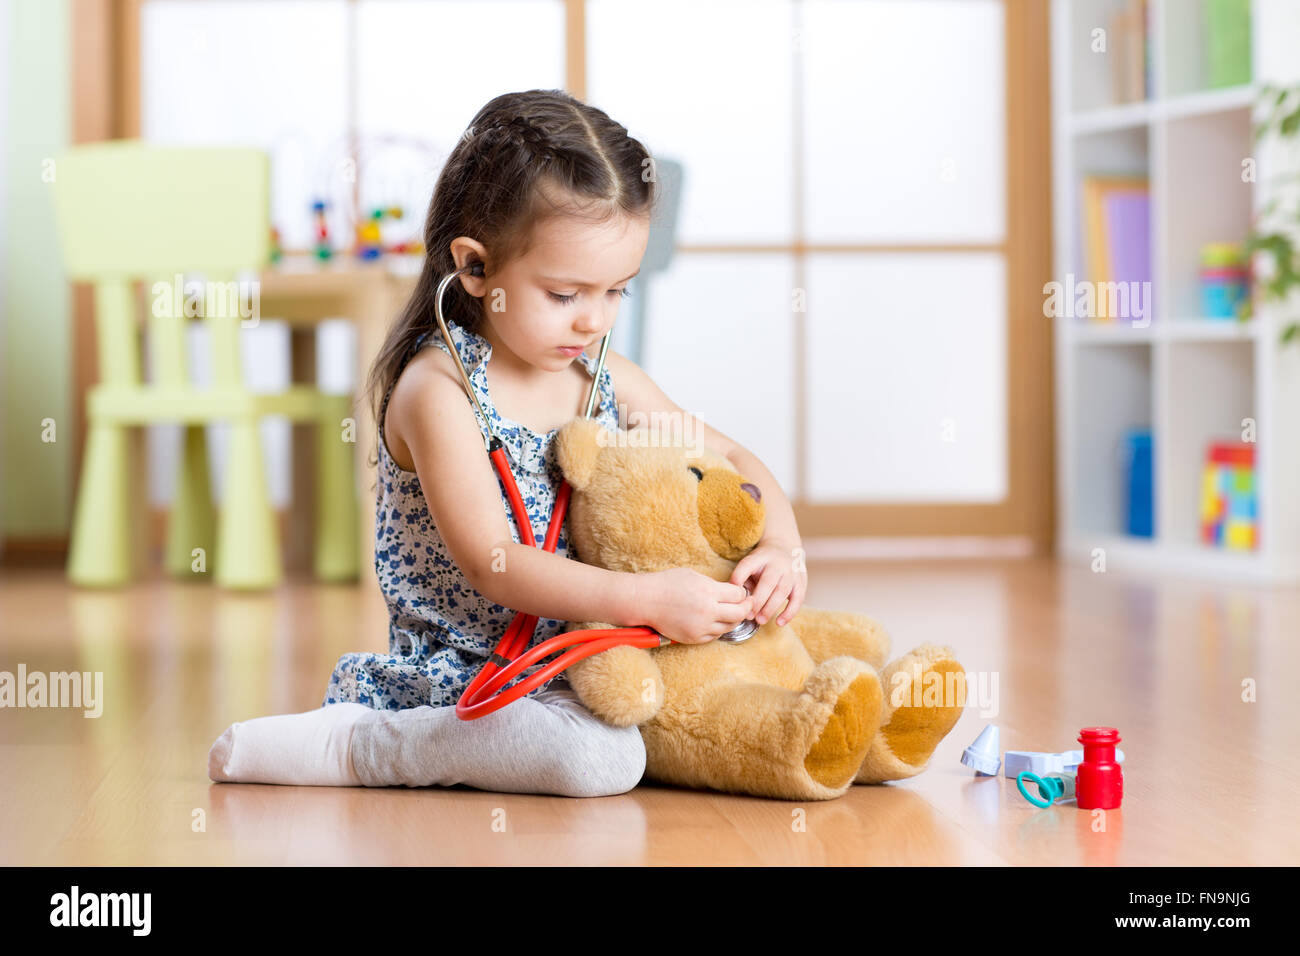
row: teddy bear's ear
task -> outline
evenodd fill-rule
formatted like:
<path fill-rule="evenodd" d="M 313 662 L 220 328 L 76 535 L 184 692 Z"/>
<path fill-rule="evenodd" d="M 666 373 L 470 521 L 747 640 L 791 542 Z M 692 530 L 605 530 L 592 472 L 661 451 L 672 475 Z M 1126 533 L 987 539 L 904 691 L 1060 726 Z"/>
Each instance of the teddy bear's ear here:
<path fill-rule="evenodd" d="M 594 473 L 597 461 L 611 430 L 593 419 L 577 418 L 561 427 L 556 437 L 556 455 L 558 463 L 566 479 L 575 491 L 582 490 L 588 483 Z"/>

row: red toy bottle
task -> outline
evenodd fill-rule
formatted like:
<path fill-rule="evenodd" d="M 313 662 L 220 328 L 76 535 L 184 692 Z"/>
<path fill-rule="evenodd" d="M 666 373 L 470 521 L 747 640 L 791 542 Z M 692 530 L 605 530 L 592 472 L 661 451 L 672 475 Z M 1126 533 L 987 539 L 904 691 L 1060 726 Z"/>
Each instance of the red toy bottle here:
<path fill-rule="evenodd" d="M 1089 727 L 1081 730 L 1078 740 L 1083 746 L 1083 761 L 1077 766 L 1076 797 L 1077 807 L 1081 809 L 1109 809 L 1118 808 L 1122 802 L 1123 788 L 1122 768 L 1115 760 L 1116 745 L 1121 741 L 1118 730 L 1108 727 Z"/>

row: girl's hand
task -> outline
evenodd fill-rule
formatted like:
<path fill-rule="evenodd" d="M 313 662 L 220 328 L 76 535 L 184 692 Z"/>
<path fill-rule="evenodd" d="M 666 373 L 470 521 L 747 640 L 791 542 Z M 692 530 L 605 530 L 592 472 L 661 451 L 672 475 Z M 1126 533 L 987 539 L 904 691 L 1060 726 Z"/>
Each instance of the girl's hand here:
<path fill-rule="evenodd" d="M 752 616 L 754 604 L 748 592 L 738 585 L 717 581 L 689 568 L 676 568 L 657 572 L 644 573 L 636 575 L 637 603 L 645 623 L 674 642 L 685 644 L 706 643 L 733 629 L 736 625 Z"/>
<path fill-rule="evenodd" d="M 789 603 L 777 621 L 782 627 L 794 617 L 801 605 L 807 588 L 807 571 L 801 567 L 795 571 L 795 555 L 802 550 L 797 546 L 772 541 L 762 542 L 738 562 L 730 579 L 731 583 L 745 585 L 753 596 L 756 622 L 761 625 L 778 612 L 787 599 Z M 753 585 L 748 584 L 751 578 L 758 578 Z"/>

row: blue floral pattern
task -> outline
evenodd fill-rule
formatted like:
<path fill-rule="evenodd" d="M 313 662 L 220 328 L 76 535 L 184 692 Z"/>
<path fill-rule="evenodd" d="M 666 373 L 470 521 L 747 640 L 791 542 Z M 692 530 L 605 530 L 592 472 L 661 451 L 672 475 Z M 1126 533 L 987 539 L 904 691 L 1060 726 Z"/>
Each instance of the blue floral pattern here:
<path fill-rule="evenodd" d="M 390 616 L 389 653 L 358 652 L 341 655 L 330 677 L 324 703 L 357 702 L 379 709 L 398 710 L 420 705 L 454 705 L 505 632 L 516 611 L 493 602 L 474 590 L 454 563 L 430 515 L 417 475 L 400 467 L 392 458 L 383 439 L 383 422 L 389 396 L 385 394 L 378 425 L 379 495 L 376 507 L 375 566 Z M 543 542 L 558 488 L 564 479 L 556 460 L 553 440 L 559 429 L 542 434 L 499 415 L 491 399 L 485 374 L 493 349 L 485 338 L 451 322 L 449 329 L 479 400 L 501 438 L 539 547 Z M 594 418 L 609 428 L 618 428 L 617 409 L 609 367 L 602 370 Z M 539 618 L 530 647 L 562 632 L 566 622 Z M 502 480 L 497 481 L 514 542 L 522 540 Z M 448 351 L 438 328 L 419 339 L 416 349 L 431 344 Z M 554 552 L 569 557 L 567 515 Z M 584 352 L 577 356 L 590 375 L 595 375 L 596 361 Z M 482 430 L 484 423 L 477 407 L 470 404 Z M 533 696 L 548 687 L 549 681 L 528 694 Z M 538 663 L 524 672 L 530 674 L 544 665 Z"/>

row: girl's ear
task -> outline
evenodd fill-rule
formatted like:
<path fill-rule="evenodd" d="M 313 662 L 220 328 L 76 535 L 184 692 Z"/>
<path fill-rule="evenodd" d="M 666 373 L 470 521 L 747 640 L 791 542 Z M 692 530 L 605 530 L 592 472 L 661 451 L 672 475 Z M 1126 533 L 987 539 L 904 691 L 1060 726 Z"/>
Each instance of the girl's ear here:
<path fill-rule="evenodd" d="M 486 269 L 487 250 L 479 241 L 467 236 L 459 236 L 451 241 L 449 248 L 456 267 L 460 268 L 476 262 Z M 470 270 L 459 276 L 460 283 L 469 294 L 477 298 L 482 298 L 487 292 L 487 281 L 481 274 L 477 276 Z"/>
<path fill-rule="evenodd" d="M 581 491 L 589 484 L 595 472 L 597 461 L 612 432 L 596 420 L 579 417 L 562 426 L 556 437 L 556 453 L 557 461 L 566 479 L 575 491 Z"/>

